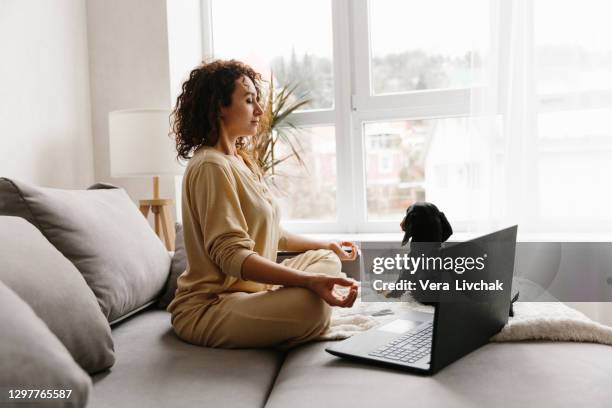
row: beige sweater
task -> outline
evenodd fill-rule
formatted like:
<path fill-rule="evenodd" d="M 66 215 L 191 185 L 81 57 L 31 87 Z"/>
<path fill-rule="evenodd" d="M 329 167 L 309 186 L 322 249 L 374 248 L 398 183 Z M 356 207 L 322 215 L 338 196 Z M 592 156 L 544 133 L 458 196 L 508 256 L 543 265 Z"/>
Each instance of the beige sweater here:
<path fill-rule="evenodd" d="M 279 209 L 269 190 L 257 175 L 253 173 L 239 157 L 224 154 L 210 147 L 201 147 L 190 160 L 183 177 L 182 200 L 182 214 L 185 246 L 188 260 L 187 270 L 180 275 L 175 297 L 166 310 L 173 312 L 182 305 L 209 305 L 223 293 L 240 291 L 251 292 L 266 290 L 268 285 L 241 279 L 242 264 L 247 257 L 255 253 L 275 262 L 279 243 L 285 234 L 279 225 Z"/>

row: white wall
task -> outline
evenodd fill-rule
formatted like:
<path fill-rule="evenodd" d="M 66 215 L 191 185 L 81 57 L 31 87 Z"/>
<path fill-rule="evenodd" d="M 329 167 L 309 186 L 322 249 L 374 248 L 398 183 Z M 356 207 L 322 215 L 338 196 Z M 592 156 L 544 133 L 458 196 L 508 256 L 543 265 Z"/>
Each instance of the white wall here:
<path fill-rule="evenodd" d="M 110 173 L 108 126 L 108 113 L 114 110 L 138 108 L 171 108 L 166 7 L 166 0 L 87 0 L 87 15 L 92 117 L 93 147 L 95 162 L 95 177 L 97 181 L 105 181 L 125 188 L 134 201 L 152 197 L 152 178 L 112 178 Z M 173 177 L 161 177 L 160 193 L 163 198 L 174 198 L 175 193 Z M 134 155 L 146 153 L 134 151 Z"/>
<path fill-rule="evenodd" d="M 201 62 L 202 58 L 202 49 L 201 0 L 167 0 L 167 17 L 168 43 L 170 71 L 170 84 L 172 104 L 174 104 L 178 95 L 180 94 L 183 82 L 187 79 L 191 70 Z"/>
<path fill-rule="evenodd" d="M 188 77 L 192 69 L 202 61 L 203 48 L 202 37 L 202 19 L 201 0 L 167 0 L 168 45 L 170 68 L 170 91 L 173 106 L 182 89 L 182 84 Z M 181 219 L 181 189 L 182 177 L 176 177 L 175 183 L 176 199 L 176 219 Z"/>
<path fill-rule="evenodd" d="M 0 176 L 10 177 L 39 185 L 62 188 L 81 188 L 86 187 L 94 181 L 90 112 L 88 61 L 85 1 L 65 0 L 1 0 L 0 8 Z"/>

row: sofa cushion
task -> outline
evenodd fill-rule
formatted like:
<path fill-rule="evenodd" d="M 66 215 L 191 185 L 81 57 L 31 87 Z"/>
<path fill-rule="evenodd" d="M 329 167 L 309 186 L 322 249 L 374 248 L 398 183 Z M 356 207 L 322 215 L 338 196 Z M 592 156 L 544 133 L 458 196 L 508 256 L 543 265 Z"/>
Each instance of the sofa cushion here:
<path fill-rule="evenodd" d="M 312 343 L 291 351 L 281 369 L 266 407 L 301 407 L 334 406 L 371 407 L 382 405 L 423 407 L 529 407 L 533 406 L 568 407 L 582 406 L 595 407 L 608 407 L 612 398 L 612 388 L 610 384 L 610 368 L 612 364 L 612 347 L 598 344 L 537 342 L 488 344 L 446 367 L 433 376 L 416 375 L 388 368 L 368 365 L 334 357 L 323 350 L 329 343 Z"/>
<path fill-rule="evenodd" d="M 164 286 L 169 272 L 170 256 L 143 216 L 124 190 L 106 187 L 93 190 L 67 190 L 37 187 L 18 181 L 0 178 L 0 215 L 13 215 L 23 217 L 41 230 L 45 237 L 77 267 L 96 296 L 104 314 L 112 324 L 128 314 L 156 300 Z"/>
<path fill-rule="evenodd" d="M 130 406 L 188 407 L 200 406 L 213 407 L 262 407 L 282 361 L 282 353 L 270 350 L 230 350 L 201 347 L 189 344 L 179 339 L 172 330 L 169 312 L 152 309 L 131 317 L 113 328 L 117 357 L 117 362 L 109 372 L 93 376 L 94 386 L 89 408 Z"/>
<path fill-rule="evenodd" d="M 69 351 L 76 362 L 85 370 L 92 373 L 108 368 L 114 363 L 113 343 L 109 324 L 100 309 L 96 298 L 77 269 L 33 226 L 22 218 L 14 217 L 0 216 L 0 279 L 30 305 L 38 315 Z"/>
<path fill-rule="evenodd" d="M 0 323 L 3 327 L 0 331 L 0 381 L 3 395 L 0 401 L 0 405 L 4 406 L 9 401 L 7 393 L 9 388 L 26 390 L 33 389 L 72 390 L 69 398 L 62 400 L 37 400 L 28 406 L 61 407 L 67 406 L 82 407 L 86 406 L 91 387 L 91 379 L 75 362 L 68 351 L 38 316 L 34 312 L 30 306 L 0 281 Z M 13 399 L 11 406 L 27 406 Z"/>
<path fill-rule="evenodd" d="M 168 278 L 164 292 L 160 298 L 158 303 L 158 307 L 164 309 L 171 303 L 174 298 L 177 287 L 177 278 L 186 270 L 187 264 L 187 257 L 184 243 L 183 228 L 181 223 L 175 223 L 175 250 L 172 258 L 169 277 Z"/>

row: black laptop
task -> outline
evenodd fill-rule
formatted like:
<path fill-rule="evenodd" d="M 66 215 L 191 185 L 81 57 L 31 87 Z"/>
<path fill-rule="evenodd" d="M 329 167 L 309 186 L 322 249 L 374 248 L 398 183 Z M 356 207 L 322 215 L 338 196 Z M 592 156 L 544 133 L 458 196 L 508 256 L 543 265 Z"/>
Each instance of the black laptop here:
<path fill-rule="evenodd" d="M 517 226 L 513 226 L 466 242 L 445 244 L 440 253 L 444 257 L 456 257 L 479 248 L 487 248 L 487 261 L 483 270 L 479 270 L 478 277 L 488 281 L 500 281 L 504 290 L 493 291 L 484 296 L 478 296 L 473 299 L 457 299 L 456 294 L 446 294 L 441 290 L 434 313 L 412 312 L 401 313 L 398 318 L 386 324 L 353 336 L 348 339 L 326 348 L 327 352 L 340 357 L 353 359 L 373 364 L 386 365 L 421 374 L 433 374 L 483 345 L 507 323 L 511 299 L 511 288 L 514 265 Z"/>

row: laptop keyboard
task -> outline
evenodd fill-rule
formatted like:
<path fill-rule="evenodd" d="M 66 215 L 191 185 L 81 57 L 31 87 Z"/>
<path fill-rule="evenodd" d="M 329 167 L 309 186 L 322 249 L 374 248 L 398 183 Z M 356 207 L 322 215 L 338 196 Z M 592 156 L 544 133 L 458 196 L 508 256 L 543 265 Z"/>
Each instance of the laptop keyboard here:
<path fill-rule="evenodd" d="M 410 332 L 399 337 L 372 352 L 368 353 L 370 356 L 409 363 L 413 363 L 430 354 L 431 347 L 433 323 L 429 323 L 421 328 L 417 331 Z"/>

